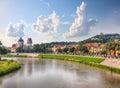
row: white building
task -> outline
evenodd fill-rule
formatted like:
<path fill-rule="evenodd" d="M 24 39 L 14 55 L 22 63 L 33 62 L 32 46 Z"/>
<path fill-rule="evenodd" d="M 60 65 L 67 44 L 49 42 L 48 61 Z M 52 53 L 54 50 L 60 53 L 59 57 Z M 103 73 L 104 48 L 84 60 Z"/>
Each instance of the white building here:
<path fill-rule="evenodd" d="M 32 40 L 33 39 L 29 38 L 27 40 L 27 46 L 30 47 L 32 46 Z"/>

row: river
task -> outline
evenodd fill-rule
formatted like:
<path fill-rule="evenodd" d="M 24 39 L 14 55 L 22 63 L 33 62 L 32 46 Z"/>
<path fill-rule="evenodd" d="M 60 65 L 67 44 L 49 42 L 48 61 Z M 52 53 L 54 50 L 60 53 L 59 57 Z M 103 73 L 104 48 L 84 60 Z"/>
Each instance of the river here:
<path fill-rule="evenodd" d="M 2 77 L 0 77 L 0 88 L 120 88 L 120 75 L 107 71 L 96 68 L 81 64 L 73 62 L 57 60 L 51 60 L 47 59 L 45 60 L 33 58 L 13 58 L 22 64 L 22 68 L 19 70 Z"/>

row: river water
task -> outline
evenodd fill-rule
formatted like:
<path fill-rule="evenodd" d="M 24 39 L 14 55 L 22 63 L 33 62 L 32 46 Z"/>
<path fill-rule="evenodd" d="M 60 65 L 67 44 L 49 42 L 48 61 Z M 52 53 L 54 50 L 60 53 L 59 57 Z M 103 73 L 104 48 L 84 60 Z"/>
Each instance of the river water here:
<path fill-rule="evenodd" d="M 22 64 L 22 68 L 19 70 L 2 77 L 0 77 L 0 88 L 120 88 L 120 75 L 107 71 L 96 68 L 81 64 L 72 62 L 56 60 L 45 60 L 33 58 L 26 58 L 28 59 L 22 58 L 14 58 Z"/>

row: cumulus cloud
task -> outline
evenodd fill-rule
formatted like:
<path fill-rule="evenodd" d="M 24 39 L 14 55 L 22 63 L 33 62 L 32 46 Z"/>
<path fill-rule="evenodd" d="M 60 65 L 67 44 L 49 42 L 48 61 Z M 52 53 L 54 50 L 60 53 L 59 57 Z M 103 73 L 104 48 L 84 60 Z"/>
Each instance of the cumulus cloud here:
<path fill-rule="evenodd" d="M 63 22 L 60 23 L 66 25 L 70 24 L 68 21 L 65 21 Z"/>
<path fill-rule="evenodd" d="M 40 2 L 44 3 L 46 6 L 50 7 L 50 3 L 49 3 L 44 0 L 40 0 Z"/>
<path fill-rule="evenodd" d="M 59 26 L 59 17 L 57 16 L 55 12 L 52 13 L 52 14 L 47 17 L 45 16 L 39 16 L 37 19 L 36 23 L 33 23 L 32 28 L 34 30 L 44 34 L 54 33 L 57 32 L 58 24 Z"/>
<path fill-rule="evenodd" d="M 51 5 L 47 2 L 45 2 L 45 6 L 46 4 L 49 8 L 50 6 Z"/>
<path fill-rule="evenodd" d="M 8 37 L 5 33 L 5 32 L 1 33 L 0 34 L 0 41 L 1 41 L 3 45 L 7 46 L 11 46 L 11 44 L 16 43 L 17 39 L 17 37 Z"/>
<path fill-rule="evenodd" d="M 64 38 L 70 38 L 79 37 L 85 35 L 87 35 L 91 29 L 93 29 L 96 23 L 96 20 L 92 19 L 93 18 L 88 19 L 85 9 L 86 8 L 86 4 L 87 3 L 83 2 L 82 3 L 79 8 L 78 6 L 77 9 L 76 14 L 77 16 L 74 21 L 70 27 L 69 31 L 63 34 Z"/>
<path fill-rule="evenodd" d="M 23 37 L 24 35 L 24 30 L 26 26 L 26 24 L 22 21 L 19 22 L 15 24 L 12 23 L 8 24 L 7 31 L 7 35 L 10 37 Z"/>

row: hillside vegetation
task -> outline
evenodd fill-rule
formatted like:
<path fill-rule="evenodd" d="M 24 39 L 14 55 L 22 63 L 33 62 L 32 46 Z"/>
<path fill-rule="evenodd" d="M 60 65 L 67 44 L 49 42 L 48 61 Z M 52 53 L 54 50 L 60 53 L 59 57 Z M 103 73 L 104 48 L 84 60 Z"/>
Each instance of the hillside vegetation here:
<path fill-rule="evenodd" d="M 120 39 L 120 34 L 99 34 L 101 35 L 97 35 L 95 36 L 82 41 L 78 42 L 79 44 L 92 43 L 94 42 L 99 43 L 106 43 L 112 41 L 116 39 L 116 40 Z"/>

